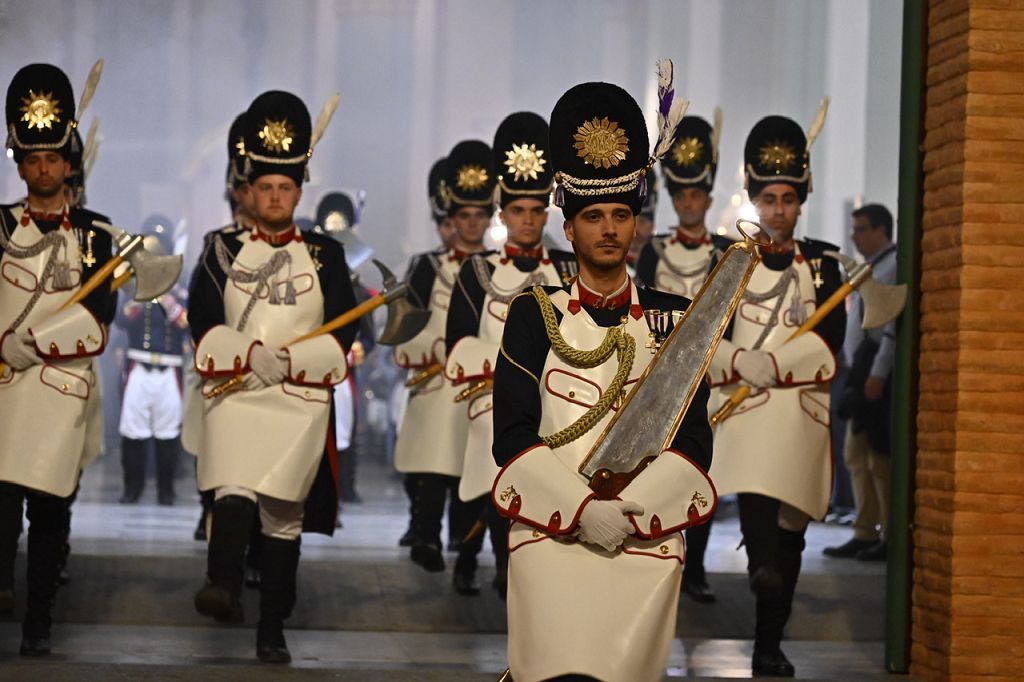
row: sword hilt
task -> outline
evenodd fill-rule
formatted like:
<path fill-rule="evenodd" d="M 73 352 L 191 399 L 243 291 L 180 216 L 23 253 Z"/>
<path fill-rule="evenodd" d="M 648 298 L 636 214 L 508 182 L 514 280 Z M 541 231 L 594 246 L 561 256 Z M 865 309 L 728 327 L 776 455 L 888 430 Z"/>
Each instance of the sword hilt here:
<path fill-rule="evenodd" d="M 439 363 L 433 363 L 428 366 L 407 380 L 405 384 L 407 388 L 414 388 L 424 383 L 433 377 L 441 373 L 443 366 Z"/>
<path fill-rule="evenodd" d="M 493 379 L 488 378 L 477 381 L 472 384 L 458 393 L 454 399 L 454 403 L 460 403 L 465 401 L 480 393 L 493 387 Z"/>

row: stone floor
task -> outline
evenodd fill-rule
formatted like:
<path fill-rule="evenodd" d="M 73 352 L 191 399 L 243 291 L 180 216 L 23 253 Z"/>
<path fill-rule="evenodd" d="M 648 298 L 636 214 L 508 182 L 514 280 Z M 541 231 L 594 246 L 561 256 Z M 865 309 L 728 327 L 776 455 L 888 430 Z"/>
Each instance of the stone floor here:
<path fill-rule="evenodd" d="M 411 563 L 396 543 L 406 524 L 404 495 L 397 479 L 382 465 L 362 462 L 360 490 L 366 501 L 343 510 L 344 527 L 332 538 L 305 536 L 300 574 L 300 599 L 287 633 L 295 661 L 289 669 L 263 667 L 253 661 L 256 594 L 246 594 L 247 622 L 240 626 L 217 626 L 193 613 L 190 596 L 202 580 L 206 546 L 191 539 L 199 509 L 188 476 L 178 480 L 179 504 L 173 507 L 156 506 L 152 489 L 138 506 L 118 506 L 120 471 L 115 457 L 104 457 L 85 474 L 73 521 L 71 583 L 61 591 L 55 609 L 54 656 L 38 662 L 17 657 L 18 620 L 0 616 L 0 680 L 250 680 L 303 678 L 345 680 L 496 680 L 505 665 L 504 605 L 489 589 L 477 598 L 460 597 L 451 590 L 449 574 L 427 574 Z M 850 534 L 847 528 L 817 524 L 810 530 L 801 581 L 785 648 L 802 679 L 858 680 L 884 677 L 884 565 L 825 559 L 821 547 L 845 541 Z M 667 678 L 713 679 L 749 677 L 753 609 L 744 574 L 745 563 L 734 509 L 724 505 L 714 527 L 706 565 L 720 601 L 702 606 L 683 598 L 678 630 L 666 673 Z M 486 584 L 493 573 L 493 562 L 485 550 L 481 576 Z"/>

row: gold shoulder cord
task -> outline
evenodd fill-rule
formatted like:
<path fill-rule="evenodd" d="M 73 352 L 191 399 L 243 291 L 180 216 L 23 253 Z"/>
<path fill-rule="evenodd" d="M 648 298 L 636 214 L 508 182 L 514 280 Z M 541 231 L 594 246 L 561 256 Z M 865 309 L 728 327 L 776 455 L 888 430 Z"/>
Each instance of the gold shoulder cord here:
<path fill-rule="evenodd" d="M 606 390 L 595 404 L 573 423 L 558 432 L 541 438 L 543 442 L 551 448 L 561 447 L 581 437 L 594 427 L 608 412 L 621 393 L 631 370 L 635 355 L 635 341 L 631 335 L 625 332 L 623 325 L 611 327 L 599 346 L 589 351 L 571 348 L 560 333 L 553 305 L 541 286 L 534 286 L 531 291 L 539 306 L 548 337 L 556 354 L 573 367 L 586 369 L 593 368 L 607 361 L 613 351 L 617 354 L 618 366 L 616 373 Z"/>

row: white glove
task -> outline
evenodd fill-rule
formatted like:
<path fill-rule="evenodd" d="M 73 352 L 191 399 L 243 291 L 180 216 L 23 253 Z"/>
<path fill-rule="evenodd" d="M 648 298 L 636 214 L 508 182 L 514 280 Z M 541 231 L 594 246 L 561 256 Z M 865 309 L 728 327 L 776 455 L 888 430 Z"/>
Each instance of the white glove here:
<path fill-rule="evenodd" d="M 259 343 L 252 348 L 250 356 L 250 367 L 255 375 L 267 386 L 281 383 L 287 377 L 288 361 L 289 357 L 287 351 L 281 349 L 273 350 Z"/>
<path fill-rule="evenodd" d="M 20 333 L 12 332 L 4 337 L 0 352 L 0 358 L 15 371 L 23 371 L 36 364 L 42 364 L 43 360 L 36 351 L 34 339 L 30 333 Z"/>
<path fill-rule="evenodd" d="M 266 383 L 254 372 L 250 372 L 245 375 L 243 382 L 243 386 L 244 390 L 251 391 L 260 390 L 269 386 L 270 385 Z"/>
<path fill-rule="evenodd" d="M 734 363 L 735 369 L 745 381 L 757 388 L 766 388 L 776 385 L 776 377 L 775 364 L 771 354 L 765 351 L 757 350 L 741 350 L 736 356 Z"/>
<path fill-rule="evenodd" d="M 582 509 L 577 537 L 584 542 L 597 545 L 611 552 L 623 543 L 626 536 L 633 534 L 636 530 L 625 514 L 644 514 L 644 508 L 636 502 L 615 500 L 607 501 L 593 499 Z"/>

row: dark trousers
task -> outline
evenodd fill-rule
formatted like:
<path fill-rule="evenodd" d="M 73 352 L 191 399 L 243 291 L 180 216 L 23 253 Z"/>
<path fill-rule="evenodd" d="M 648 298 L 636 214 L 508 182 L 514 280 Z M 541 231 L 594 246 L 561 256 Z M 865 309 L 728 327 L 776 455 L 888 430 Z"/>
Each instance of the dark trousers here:
<path fill-rule="evenodd" d="M 704 563 L 705 554 L 708 544 L 713 518 L 713 514 L 706 523 L 685 530 L 685 562 L 683 578 L 684 583 L 695 585 L 703 585 L 707 584 Z"/>
<path fill-rule="evenodd" d="M 412 524 L 417 544 L 431 544 L 441 547 L 440 532 L 447 499 L 453 483 L 457 486 L 458 478 L 441 474 L 427 473 L 418 473 L 411 477 L 413 486 Z M 451 529 L 457 531 L 461 523 L 450 516 Z"/>
<path fill-rule="evenodd" d="M 24 510 L 29 522 L 27 556 L 27 609 L 23 627 L 24 635 L 30 637 L 48 637 L 51 623 L 50 613 L 57 589 L 61 562 L 64 554 L 65 530 L 69 521 L 69 499 L 51 495 L 8 482 L 0 482 L 0 581 L 9 582 L 8 589 L 13 589 L 14 565 L 18 542 L 22 529 L 22 515 Z"/>
<path fill-rule="evenodd" d="M 755 651 L 768 652 L 778 650 L 782 640 L 784 628 L 791 614 L 793 601 L 801 566 L 801 557 L 805 544 L 805 530 L 797 532 L 782 529 L 778 527 L 779 500 L 764 495 L 744 493 L 738 496 L 741 529 L 748 558 L 748 572 L 752 575 L 759 570 L 774 570 L 780 577 L 781 589 L 756 593 Z"/>
<path fill-rule="evenodd" d="M 498 574 L 507 573 L 509 521 L 498 514 L 488 493 L 470 501 L 461 503 L 460 512 L 463 516 L 463 526 L 468 522 L 469 526 L 466 530 L 466 535 L 478 522 L 484 527 L 468 541 L 462 542 L 454 571 L 473 575 L 478 564 L 477 557 L 481 551 L 485 534 L 489 532 L 496 562 L 496 570 Z"/>

